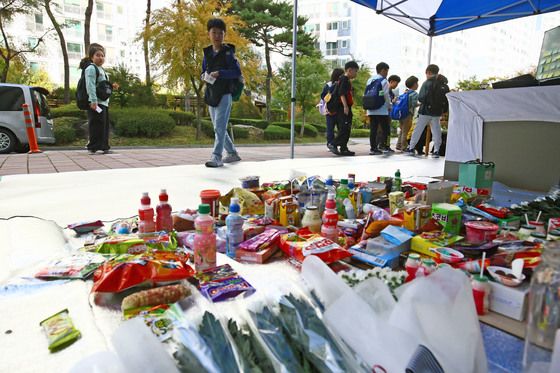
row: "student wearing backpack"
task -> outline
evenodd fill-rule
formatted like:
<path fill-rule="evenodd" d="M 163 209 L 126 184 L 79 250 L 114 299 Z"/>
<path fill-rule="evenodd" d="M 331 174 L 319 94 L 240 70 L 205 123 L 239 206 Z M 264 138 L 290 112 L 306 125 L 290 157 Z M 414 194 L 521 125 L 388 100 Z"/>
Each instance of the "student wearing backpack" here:
<path fill-rule="evenodd" d="M 212 44 L 204 49 L 204 56 L 202 64 L 202 79 L 206 82 L 205 95 L 205 101 L 208 106 L 215 133 L 215 141 L 211 159 L 205 163 L 205 167 L 222 167 L 224 163 L 239 162 L 241 159 L 227 131 L 227 127 L 232 105 L 232 95 L 235 89 L 235 82 L 241 78 L 241 70 L 235 55 L 235 49 L 233 45 L 224 43 L 226 28 L 225 21 L 215 18 L 207 21 L 207 30 Z M 228 156 L 222 159 L 222 154 L 225 147 Z"/>
<path fill-rule="evenodd" d="M 415 110 L 418 105 L 418 94 L 416 91 L 418 88 L 418 78 L 414 76 L 410 76 L 405 82 L 407 89 L 403 95 L 406 95 L 407 103 L 408 115 L 400 118 L 396 118 L 399 122 L 400 131 L 397 142 L 396 147 L 397 150 L 402 150 L 408 147 L 407 135 L 411 128 Z M 394 107 L 392 114 L 394 118 L 396 115 L 395 110 L 398 105 L 398 101 Z"/>
<path fill-rule="evenodd" d="M 341 68 L 336 68 L 332 71 L 330 79 L 324 86 L 321 95 L 321 100 L 320 105 L 324 108 L 324 112 L 320 113 L 326 116 L 326 135 L 327 147 L 332 146 L 335 136 L 336 116 L 336 112 L 331 113 L 326 109 L 327 103 L 325 102 L 325 98 L 329 93 L 329 101 L 332 96 L 333 90 L 340 77 L 344 74 L 344 70 Z"/>
<path fill-rule="evenodd" d="M 448 110 L 448 103 L 445 95 L 449 92 L 448 81 L 443 75 L 439 75 L 439 67 L 431 63 L 426 70 L 426 80 L 421 87 L 418 99 L 421 103 L 417 122 L 409 145 L 405 152 L 414 155 L 415 148 L 425 128 L 429 123 L 431 129 L 434 142 L 434 147 L 433 156 L 439 159 L 439 149 L 441 145 L 442 138 L 440 122 L 441 115 Z"/>
<path fill-rule="evenodd" d="M 376 67 L 377 74 L 371 77 L 367 82 L 364 97 L 364 102 L 367 102 L 366 97 L 373 95 L 375 98 L 375 102 L 371 104 L 364 103 L 364 107 L 369 118 L 370 122 L 370 155 L 378 155 L 382 153 L 378 145 L 388 152 L 395 152 L 387 144 L 387 140 L 390 128 L 390 119 L 389 114 L 392 106 L 391 102 L 390 89 L 387 77 L 389 69 L 389 65 L 384 62 L 379 62 Z M 382 133 L 381 139 L 377 137 L 378 127 L 381 127 Z"/>
<path fill-rule="evenodd" d="M 332 97 L 327 105 L 329 112 L 336 112 L 336 118 L 337 134 L 332 143 L 328 147 L 330 151 L 337 155 L 348 156 L 354 156 L 355 152 L 350 151 L 347 146 L 350 136 L 353 116 L 352 112 L 353 98 L 353 90 L 351 81 L 355 78 L 359 69 L 359 65 L 354 61 L 350 61 L 345 64 L 344 71 L 333 88 Z"/>
<path fill-rule="evenodd" d="M 82 71 L 82 82 L 78 84 L 78 91 L 85 88 L 85 92 L 77 92 L 77 101 L 85 101 L 85 98 L 80 100 L 81 96 L 87 96 L 89 108 L 87 104 L 88 130 L 89 140 L 86 146 L 90 155 L 94 154 L 98 151 L 102 151 L 104 155 L 111 153 L 109 143 L 110 122 L 109 119 L 109 99 L 112 89 L 118 89 L 118 84 L 109 82 L 108 76 L 102 66 L 105 60 L 105 51 L 104 47 L 96 43 L 91 43 L 88 49 L 88 56 L 81 60 L 79 67 Z"/>

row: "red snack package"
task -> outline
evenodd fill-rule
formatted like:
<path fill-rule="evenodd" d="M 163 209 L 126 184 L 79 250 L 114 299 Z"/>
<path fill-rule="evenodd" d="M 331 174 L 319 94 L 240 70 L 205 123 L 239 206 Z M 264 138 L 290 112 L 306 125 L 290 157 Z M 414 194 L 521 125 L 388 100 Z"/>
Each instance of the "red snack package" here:
<path fill-rule="evenodd" d="M 286 230 L 281 231 L 274 229 L 269 229 L 243 242 L 239 245 L 239 249 L 247 251 L 255 252 L 266 249 L 277 244 L 279 238 L 281 234 L 286 232 Z"/>
<path fill-rule="evenodd" d="M 475 207 L 493 216 L 498 218 L 503 219 L 510 215 L 511 211 L 508 209 L 504 207 L 496 207 L 486 203 L 482 203 Z"/>
<path fill-rule="evenodd" d="M 165 252 L 155 251 L 150 253 L 145 253 L 137 255 L 125 254 L 120 255 L 108 261 L 94 273 L 94 284 L 91 292 L 119 292 L 138 285 L 147 283 L 152 286 L 174 282 L 191 277 L 195 271 L 186 263 L 188 259 L 188 255 L 171 252 Z"/>
<path fill-rule="evenodd" d="M 295 233 L 283 234 L 280 238 L 280 248 L 285 254 L 301 262 L 309 255 L 316 255 L 327 264 L 350 257 L 352 254 L 342 248 L 339 244 L 317 234 L 311 234 L 307 235 L 304 228 Z"/>

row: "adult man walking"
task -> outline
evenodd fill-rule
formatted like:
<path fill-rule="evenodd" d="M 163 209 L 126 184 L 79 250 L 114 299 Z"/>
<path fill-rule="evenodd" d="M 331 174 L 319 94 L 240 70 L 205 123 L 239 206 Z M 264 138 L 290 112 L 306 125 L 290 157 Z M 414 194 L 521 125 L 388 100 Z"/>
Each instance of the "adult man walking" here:
<path fill-rule="evenodd" d="M 413 132 L 409 147 L 404 151 L 411 155 L 415 154 L 415 147 L 427 125 L 430 124 L 434 143 L 433 156 L 439 159 L 439 149 L 441 145 L 442 139 L 440 120 L 440 116 L 448 110 L 448 102 L 445 95 L 449 92 L 448 81 L 444 76 L 439 74 L 439 67 L 431 63 L 426 70 L 426 76 L 427 80 L 422 84 L 418 99 L 421 103 L 417 122 Z"/>

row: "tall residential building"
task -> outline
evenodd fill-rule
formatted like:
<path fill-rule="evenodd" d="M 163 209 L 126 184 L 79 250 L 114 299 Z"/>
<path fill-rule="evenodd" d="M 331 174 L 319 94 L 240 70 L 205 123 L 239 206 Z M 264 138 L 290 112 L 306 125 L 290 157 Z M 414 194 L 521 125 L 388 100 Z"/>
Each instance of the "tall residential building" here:
<path fill-rule="evenodd" d="M 347 0 L 299 0 L 299 14 L 309 18 L 305 28 L 318 38 L 317 48 L 321 50 L 324 58 L 334 66 L 340 66 L 350 59 L 354 59 L 366 64 L 373 70 L 378 62 L 383 61 L 391 65 L 390 74 L 397 74 L 404 80 L 412 74 L 424 80 L 424 71 L 428 61 L 429 38 L 422 34 L 382 15 L 378 15 L 372 10 Z M 475 75 L 479 78 L 512 76 L 537 64 L 543 32 L 560 24 L 560 11 L 550 14 L 528 17 L 434 37 L 431 62 L 439 65 L 441 71 L 449 79 L 451 88 L 459 81 Z"/>
<path fill-rule="evenodd" d="M 95 0 L 93 9 L 90 28 L 90 41 L 104 46 L 106 50 L 106 59 L 105 66 L 110 67 L 123 63 L 143 80 L 145 74 L 143 53 L 141 43 L 134 42 L 136 35 L 141 28 L 145 10 L 142 2 L 135 1 Z M 70 85 L 76 85 L 82 71 L 78 69 L 79 61 L 88 53 L 84 48 L 84 25 L 85 11 L 87 4 L 87 0 L 57 0 L 52 3 L 53 13 L 60 24 L 69 24 L 63 30 L 69 57 L 70 71 Z M 63 85 L 64 79 L 64 66 L 61 48 L 56 32 L 52 31 L 46 38 L 37 53 L 29 53 L 25 55 L 32 69 L 42 69 L 47 72 L 52 82 L 56 85 Z M 9 25 L 7 29 L 9 34 L 20 44 L 28 43 L 34 45 L 37 39 L 47 30 L 53 28 L 45 9 L 41 6 L 30 14 L 17 16 Z"/>

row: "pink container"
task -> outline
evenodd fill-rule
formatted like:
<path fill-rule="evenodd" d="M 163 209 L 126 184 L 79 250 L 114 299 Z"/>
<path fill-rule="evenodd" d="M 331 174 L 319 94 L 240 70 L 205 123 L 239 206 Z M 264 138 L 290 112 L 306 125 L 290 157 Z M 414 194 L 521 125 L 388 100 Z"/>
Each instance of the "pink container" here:
<path fill-rule="evenodd" d="M 484 221 L 471 221 L 465 223 L 466 231 L 466 237 L 468 242 L 476 244 L 494 240 L 496 237 L 499 229 L 498 225 L 490 222 Z"/>

